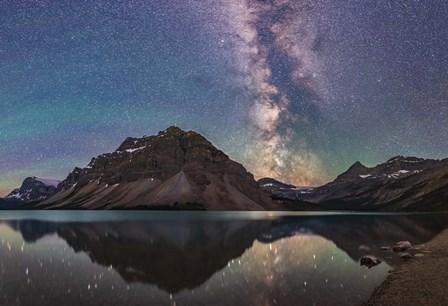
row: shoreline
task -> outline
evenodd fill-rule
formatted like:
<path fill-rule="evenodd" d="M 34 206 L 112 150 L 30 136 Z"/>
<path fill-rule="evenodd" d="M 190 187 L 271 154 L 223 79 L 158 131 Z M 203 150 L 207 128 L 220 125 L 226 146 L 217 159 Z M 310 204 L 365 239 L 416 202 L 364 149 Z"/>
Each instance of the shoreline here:
<path fill-rule="evenodd" d="M 421 250 L 425 250 L 422 257 L 414 257 L 404 262 L 390 272 L 388 276 L 379 287 L 377 287 L 368 300 L 363 304 L 364 306 L 411 305 L 448 305 L 448 230 L 447 228 L 428 242 L 416 247 Z"/>

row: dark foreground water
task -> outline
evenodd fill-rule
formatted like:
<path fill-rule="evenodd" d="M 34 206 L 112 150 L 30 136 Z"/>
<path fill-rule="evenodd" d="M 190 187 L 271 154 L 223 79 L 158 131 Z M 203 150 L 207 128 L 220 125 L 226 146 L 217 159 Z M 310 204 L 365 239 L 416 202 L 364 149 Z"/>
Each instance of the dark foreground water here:
<path fill-rule="evenodd" d="M 448 215 L 442 214 L 401 215 L 311 214 L 159 212 L 61 212 L 0 212 L 0 305 L 242 305 L 357 305 L 366 300 L 374 289 L 383 281 L 391 268 L 402 260 L 391 252 L 380 251 L 381 246 L 393 244 L 400 240 L 409 240 L 415 244 L 429 240 L 448 225 Z M 381 265 L 368 269 L 359 265 L 359 258 L 368 253 L 384 259 Z"/>

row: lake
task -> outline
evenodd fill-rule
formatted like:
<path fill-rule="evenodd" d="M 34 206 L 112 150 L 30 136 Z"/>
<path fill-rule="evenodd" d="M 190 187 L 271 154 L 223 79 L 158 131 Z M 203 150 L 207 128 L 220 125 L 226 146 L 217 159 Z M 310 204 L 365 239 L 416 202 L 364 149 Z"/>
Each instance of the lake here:
<path fill-rule="evenodd" d="M 381 246 L 392 245 L 401 240 L 408 240 L 415 244 L 426 242 L 448 226 L 448 214 L 342 214 L 330 213 L 212 212 L 82 211 L 1 211 L 0 216 L 0 305 L 235 305 L 358 305 L 367 299 L 372 292 L 387 276 L 389 271 L 403 260 L 391 251 L 382 251 Z M 360 257 L 371 254 L 384 260 L 381 264 L 370 269 L 359 265 Z"/>

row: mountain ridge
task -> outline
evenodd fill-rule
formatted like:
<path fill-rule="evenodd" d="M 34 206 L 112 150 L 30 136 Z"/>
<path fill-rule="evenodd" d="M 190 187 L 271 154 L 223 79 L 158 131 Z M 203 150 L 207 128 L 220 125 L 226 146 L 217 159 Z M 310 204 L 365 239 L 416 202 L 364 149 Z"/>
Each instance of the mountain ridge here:
<path fill-rule="evenodd" d="M 58 209 L 185 209 L 218 210 L 353 210 L 376 211 L 421 211 L 448 210 L 448 163 L 448 159 L 426 159 L 417 157 L 398 155 L 372 167 L 368 167 L 357 161 L 333 181 L 318 187 L 297 187 L 272 178 L 263 178 L 255 181 L 254 176 L 197 132 L 188 131 L 172 126 L 154 135 L 139 137 L 127 137 L 113 152 L 101 154 L 95 157 L 83 168 L 77 167 L 62 181 L 32 177 L 26 178 L 20 188 L 15 189 L 6 197 L 0 200 L 0 207 L 11 209 L 41 208 Z"/>
<path fill-rule="evenodd" d="M 390 158 L 385 162 L 371 167 L 367 167 L 358 161 L 351 165 L 347 170 L 336 177 L 332 182 L 304 191 L 297 188 L 286 188 L 287 184 L 280 183 L 274 186 L 264 187 L 263 183 L 259 181 L 261 188 L 271 191 L 272 197 L 280 201 L 287 210 L 332 210 L 355 211 L 448 211 L 448 159 L 428 159 L 398 155 Z M 278 189 L 277 185 L 282 187 Z"/>
<path fill-rule="evenodd" d="M 448 159 L 437 160 L 413 157 L 395 156 L 382 163 L 372 167 L 367 167 L 358 162 L 352 165 L 348 170 L 337 177 L 334 181 L 314 189 L 312 193 L 306 195 L 301 199 L 314 203 L 318 203 L 327 209 L 364 210 L 409 211 L 442 210 L 447 210 L 448 206 L 445 199 L 448 199 Z"/>

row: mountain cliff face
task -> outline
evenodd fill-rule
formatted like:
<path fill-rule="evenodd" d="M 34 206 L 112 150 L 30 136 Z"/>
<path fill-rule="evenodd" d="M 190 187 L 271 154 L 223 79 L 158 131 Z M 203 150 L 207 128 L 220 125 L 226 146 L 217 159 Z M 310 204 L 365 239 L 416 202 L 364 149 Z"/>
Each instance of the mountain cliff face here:
<path fill-rule="evenodd" d="M 365 166 L 358 162 L 353 165 L 345 172 L 337 177 L 333 182 L 317 188 L 310 194 L 305 195 L 302 199 L 314 203 L 318 203 L 326 209 L 361 210 L 406 211 L 423 211 L 448 210 L 448 159 L 440 160 L 423 159 L 412 157 L 397 156 L 384 163 L 371 168 Z"/>
<path fill-rule="evenodd" d="M 28 203 L 41 201 L 46 199 L 53 195 L 56 191 L 58 185 L 61 181 L 47 179 L 43 179 L 35 177 L 27 177 L 23 182 L 20 188 L 13 190 L 10 194 L 6 196 L 4 200 L 14 202 Z"/>
<path fill-rule="evenodd" d="M 210 210 L 253 210 L 278 209 L 266 193 L 261 190 L 251 174 L 240 164 L 233 161 L 225 154 L 216 148 L 201 135 L 192 131 L 186 132 L 176 127 L 171 127 L 155 136 L 139 138 L 127 138 L 115 152 L 104 154 L 92 159 L 86 168 L 77 168 L 58 186 L 57 193 L 48 200 L 42 202 L 40 206 L 54 208 L 75 208 L 106 209 L 122 207 L 129 208 L 143 206 L 149 206 L 153 208 L 200 208 Z"/>

